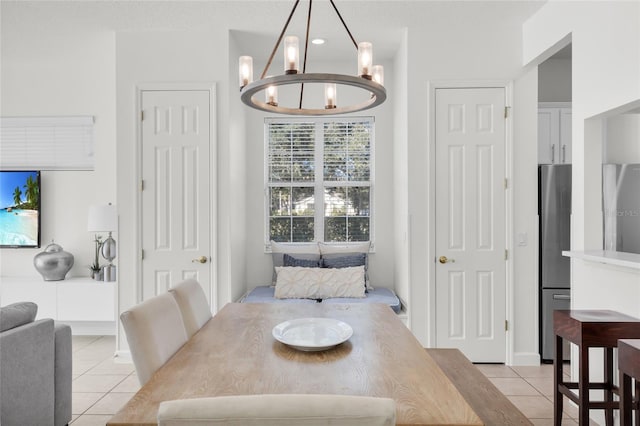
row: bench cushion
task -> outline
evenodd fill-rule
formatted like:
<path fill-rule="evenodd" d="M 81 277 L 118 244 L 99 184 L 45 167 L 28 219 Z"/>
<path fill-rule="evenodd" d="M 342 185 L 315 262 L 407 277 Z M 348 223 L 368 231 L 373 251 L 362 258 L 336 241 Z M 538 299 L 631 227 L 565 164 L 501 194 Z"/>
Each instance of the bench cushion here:
<path fill-rule="evenodd" d="M 364 298 L 341 298 L 323 299 L 320 303 L 381 303 L 389 305 L 396 313 L 400 313 L 401 309 L 401 302 L 393 290 L 382 287 L 377 287 L 366 292 Z M 240 301 L 243 303 L 317 303 L 318 301 L 311 299 L 279 299 L 275 298 L 275 287 L 271 286 L 258 286 L 247 293 Z"/>
<path fill-rule="evenodd" d="M 400 313 L 401 309 L 401 302 L 393 290 L 382 287 L 378 287 L 368 290 L 365 294 L 366 297 L 361 299 L 357 298 L 339 298 L 325 299 L 321 302 L 330 304 L 341 303 L 380 303 L 389 305 L 393 309 L 395 313 Z"/>

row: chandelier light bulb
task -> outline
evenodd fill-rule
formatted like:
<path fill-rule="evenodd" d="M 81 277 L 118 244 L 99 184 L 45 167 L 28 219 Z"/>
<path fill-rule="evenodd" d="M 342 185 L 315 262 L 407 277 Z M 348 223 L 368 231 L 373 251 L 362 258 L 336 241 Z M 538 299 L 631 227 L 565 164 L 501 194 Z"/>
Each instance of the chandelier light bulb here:
<path fill-rule="evenodd" d="M 284 66 L 285 74 L 296 74 L 299 69 L 299 52 L 298 37 L 294 36 L 287 36 L 284 40 Z"/>
<path fill-rule="evenodd" d="M 277 106 L 278 104 L 278 91 L 276 86 L 269 86 L 265 91 L 265 102 L 269 105 L 273 106 Z"/>
<path fill-rule="evenodd" d="M 372 80 L 377 83 L 381 85 L 384 85 L 384 70 L 382 65 L 374 65 L 372 69 Z"/>
<path fill-rule="evenodd" d="M 336 108 L 337 93 L 336 84 L 334 83 L 325 83 L 325 109 L 332 109 Z"/>
<path fill-rule="evenodd" d="M 358 45 L 358 74 L 359 76 L 370 80 L 372 77 L 372 64 L 373 60 L 372 47 L 372 43 L 368 42 L 360 42 Z"/>
<path fill-rule="evenodd" d="M 240 88 L 244 87 L 253 81 L 253 61 L 251 56 L 241 56 L 239 59 L 239 84 Z"/>

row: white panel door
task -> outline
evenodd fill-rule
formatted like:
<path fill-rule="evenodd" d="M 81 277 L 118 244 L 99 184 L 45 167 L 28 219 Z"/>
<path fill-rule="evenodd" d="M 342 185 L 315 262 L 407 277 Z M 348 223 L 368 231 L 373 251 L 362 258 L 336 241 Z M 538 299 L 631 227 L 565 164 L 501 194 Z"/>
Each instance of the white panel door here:
<path fill-rule="evenodd" d="M 142 300 L 167 291 L 170 287 L 187 278 L 193 278 L 199 281 L 209 298 L 211 294 L 211 218 L 210 169 L 210 92 L 205 90 L 182 91 L 146 90 L 141 92 L 142 116 L 142 177 L 143 181 L 142 202 Z"/>
<path fill-rule="evenodd" d="M 472 362 L 504 362 L 506 358 L 506 337 L 505 326 L 506 312 L 505 205 L 504 183 L 505 173 L 505 93 L 503 88 L 458 88 L 436 90 L 436 115 L 435 119 L 436 151 L 436 260 L 436 347 L 458 347 Z"/>

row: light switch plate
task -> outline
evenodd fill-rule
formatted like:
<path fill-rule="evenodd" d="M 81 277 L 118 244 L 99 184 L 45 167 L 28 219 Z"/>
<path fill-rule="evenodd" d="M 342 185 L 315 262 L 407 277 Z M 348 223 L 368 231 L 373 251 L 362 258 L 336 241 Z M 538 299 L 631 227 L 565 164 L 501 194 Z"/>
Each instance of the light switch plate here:
<path fill-rule="evenodd" d="M 528 242 L 528 237 L 527 233 L 518 233 L 517 236 L 518 246 L 527 246 Z"/>

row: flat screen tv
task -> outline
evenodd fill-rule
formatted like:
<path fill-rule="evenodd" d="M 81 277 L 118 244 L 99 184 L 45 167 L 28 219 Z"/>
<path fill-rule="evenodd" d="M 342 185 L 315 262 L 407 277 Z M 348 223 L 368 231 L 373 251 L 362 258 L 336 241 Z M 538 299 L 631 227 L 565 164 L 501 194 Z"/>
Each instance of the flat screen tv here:
<path fill-rule="evenodd" d="M 40 171 L 0 171 L 0 248 L 35 248 L 40 247 Z"/>

